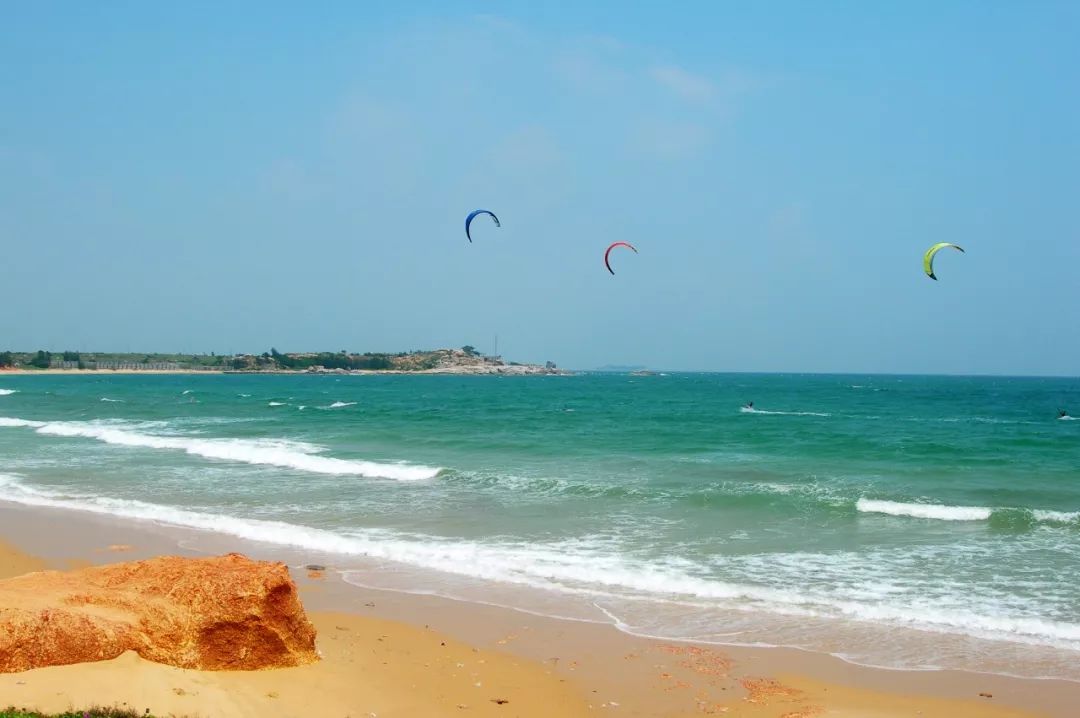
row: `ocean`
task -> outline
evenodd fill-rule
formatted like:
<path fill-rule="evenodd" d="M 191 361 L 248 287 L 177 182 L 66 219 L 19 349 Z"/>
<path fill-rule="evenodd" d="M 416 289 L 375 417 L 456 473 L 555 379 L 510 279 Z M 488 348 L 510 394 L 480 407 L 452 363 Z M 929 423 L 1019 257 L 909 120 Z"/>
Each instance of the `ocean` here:
<path fill-rule="evenodd" d="M 606 621 L 635 634 L 727 644 L 792 646 L 831 653 L 855 662 L 899 668 L 952 668 L 1080 680 L 1080 421 L 1058 418 L 1059 406 L 1080 412 L 1080 379 L 670 373 L 653 376 L 586 374 L 565 377 L 222 375 L 0 375 L 0 501 L 66 508 L 206 532 L 206 551 L 221 534 L 270 545 L 299 561 L 327 563 L 353 584 L 438 594 L 582 620 Z"/>

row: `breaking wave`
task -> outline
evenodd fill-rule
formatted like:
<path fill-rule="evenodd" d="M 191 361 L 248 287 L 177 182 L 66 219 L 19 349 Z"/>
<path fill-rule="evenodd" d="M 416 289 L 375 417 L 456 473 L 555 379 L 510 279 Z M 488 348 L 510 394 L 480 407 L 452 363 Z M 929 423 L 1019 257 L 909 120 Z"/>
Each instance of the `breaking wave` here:
<path fill-rule="evenodd" d="M 893 516 L 948 521 L 992 521 L 997 520 L 1003 525 L 1022 525 L 1035 523 L 1058 524 L 1071 524 L 1080 523 L 1080 511 L 1068 512 L 1049 510 L 1005 507 L 955 506 L 929 503 L 901 502 L 860 498 L 855 505 L 859 513 L 884 514 Z"/>
<path fill-rule="evenodd" d="M 114 445 L 152 449 L 183 451 L 188 454 L 206 458 L 258 465 L 267 465 L 321 474 L 350 475 L 406 481 L 415 481 L 435 478 L 443 469 L 419 465 L 381 463 L 366 461 L 341 459 L 319 455 L 320 447 L 304 443 L 271 439 L 247 439 L 197 438 L 153 435 L 114 426 L 85 422 L 46 422 L 0 417 L 0 427 L 19 427 L 32 428 L 39 434 L 52 436 L 88 438 Z"/>

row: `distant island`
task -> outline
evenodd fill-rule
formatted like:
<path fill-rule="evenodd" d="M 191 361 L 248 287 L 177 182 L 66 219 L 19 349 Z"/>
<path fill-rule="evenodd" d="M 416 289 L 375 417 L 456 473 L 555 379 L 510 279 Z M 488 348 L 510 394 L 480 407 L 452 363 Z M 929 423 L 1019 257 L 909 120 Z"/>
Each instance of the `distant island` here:
<path fill-rule="evenodd" d="M 457 349 L 441 349 L 394 353 L 307 352 L 299 353 L 282 353 L 275 349 L 259 354 L 218 355 L 214 354 L 112 353 L 89 353 L 70 351 L 55 354 L 44 350 L 28 353 L 0 351 L 0 372 L 147 372 L 170 373 L 205 372 L 236 373 L 330 373 L 338 374 L 363 373 L 510 375 L 558 375 L 571 373 L 560 369 L 551 361 L 542 365 L 505 362 L 502 358 L 483 355 L 470 345 Z"/>

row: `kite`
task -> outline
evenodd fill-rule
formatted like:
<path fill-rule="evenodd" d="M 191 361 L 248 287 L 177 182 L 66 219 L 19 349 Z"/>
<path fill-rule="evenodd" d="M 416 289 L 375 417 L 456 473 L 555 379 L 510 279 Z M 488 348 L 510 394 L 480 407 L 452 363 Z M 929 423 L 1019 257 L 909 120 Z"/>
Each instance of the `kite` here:
<path fill-rule="evenodd" d="M 933 245 L 924 256 L 924 272 L 932 279 L 937 280 L 933 270 L 933 263 L 935 255 L 943 248 L 950 247 L 955 249 L 963 253 L 964 251 L 962 248 L 954 244 L 944 242 Z"/>
<path fill-rule="evenodd" d="M 619 241 L 611 244 L 604 253 L 604 262 L 609 272 L 613 275 L 615 274 L 609 262 L 609 256 L 611 252 L 615 247 L 622 246 L 626 247 L 637 253 L 637 250 L 631 244 Z"/>
<path fill-rule="evenodd" d="M 467 237 L 470 242 L 472 242 L 470 231 L 471 224 L 475 217 L 481 214 L 487 214 L 491 216 L 494 221 L 496 227 L 501 227 L 500 221 L 494 213 L 488 210 L 478 209 L 468 214 L 468 215 L 465 221 L 465 228 Z"/>

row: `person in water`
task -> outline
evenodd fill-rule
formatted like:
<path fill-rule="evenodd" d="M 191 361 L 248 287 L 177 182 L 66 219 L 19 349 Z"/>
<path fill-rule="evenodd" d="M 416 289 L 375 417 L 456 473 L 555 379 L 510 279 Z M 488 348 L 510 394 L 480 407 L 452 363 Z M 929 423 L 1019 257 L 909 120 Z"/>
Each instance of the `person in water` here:
<path fill-rule="evenodd" d="M 1069 418 L 1069 416 L 1067 412 L 1063 409 L 1059 409 L 1059 419 L 1062 418 Z"/>
<path fill-rule="evenodd" d="M 753 408 L 753 402 L 751 401 L 747 403 L 744 408 L 751 409 Z"/>

